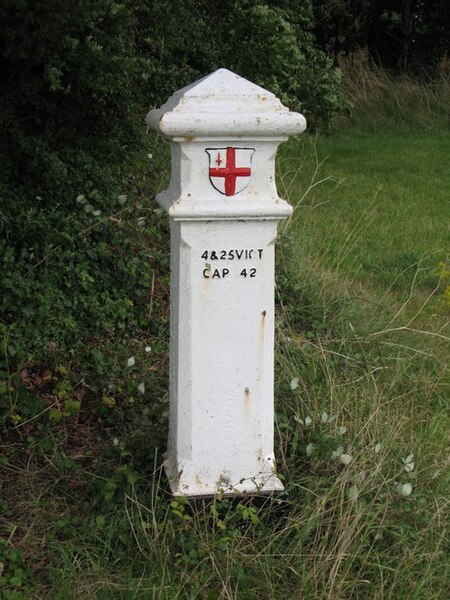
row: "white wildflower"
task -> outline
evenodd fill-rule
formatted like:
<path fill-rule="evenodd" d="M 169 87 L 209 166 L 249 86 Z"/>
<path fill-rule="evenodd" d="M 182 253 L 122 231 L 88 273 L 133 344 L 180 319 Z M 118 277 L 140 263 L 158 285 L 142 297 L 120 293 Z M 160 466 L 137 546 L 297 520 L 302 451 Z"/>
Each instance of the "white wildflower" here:
<path fill-rule="evenodd" d="M 343 426 L 341 426 L 338 428 L 338 432 L 340 435 L 344 435 L 347 431 L 347 427 Z"/>
<path fill-rule="evenodd" d="M 312 422 L 312 419 L 308 416 L 307 416 L 304 421 L 305 426 L 307 427 L 311 426 Z"/>
<path fill-rule="evenodd" d="M 374 449 L 374 453 L 377 454 L 379 453 L 382 447 L 382 445 L 379 441 L 375 446 Z"/>
<path fill-rule="evenodd" d="M 311 456 L 313 452 L 315 447 L 314 444 L 311 443 L 306 446 L 306 454 L 309 456 Z"/>
<path fill-rule="evenodd" d="M 356 485 L 352 485 L 354 486 L 351 486 L 348 492 L 348 498 L 353 501 L 354 501 L 358 498 L 359 492 L 358 488 Z"/>
<path fill-rule="evenodd" d="M 333 458 L 337 458 L 341 456 L 343 454 L 344 450 L 345 449 L 341 446 L 339 446 L 332 452 L 332 456 Z"/>
<path fill-rule="evenodd" d="M 147 353 L 151 352 L 151 346 L 146 346 L 145 348 L 145 352 Z"/>
<path fill-rule="evenodd" d="M 325 412 L 321 414 L 321 422 L 324 423 L 331 423 L 336 419 L 336 415 L 327 415 L 329 414 Z"/>
<path fill-rule="evenodd" d="M 123 205 L 127 200 L 127 195 L 123 194 L 118 196 L 118 201 L 120 205 Z"/>
<path fill-rule="evenodd" d="M 353 458 L 351 455 L 347 454 L 341 454 L 339 457 L 340 461 L 345 465 L 347 465 L 351 463 L 353 459 Z"/>
<path fill-rule="evenodd" d="M 405 471 L 409 473 L 413 471 L 415 467 L 415 463 L 413 462 L 414 454 L 412 453 L 402 460 L 404 464 Z"/>
<path fill-rule="evenodd" d="M 400 494 L 405 497 L 409 496 L 412 492 L 412 486 L 410 483 L 400 484 L 402 483 L 398 484 L 397 489 Z"/>
<path fill-rule="evenodd" d="M 134 356 L 131 356 L 127 361 L 127 365 L 128 367 L 132 367 L 134 366 L 136 361 L 135 360 Z"/>
<path fill-rule="evenodd" d="M 141 383 L 140 383 L 138 387 L 138 391 L 142 394 L 146 393 L 145 392 L 145 383 L 143 382 Z"/>
<path fill-rule="evenodd" d="M 96 210 L 92 212 L 93 217 L 94 216 L 97 216 L 101 215 L 101 210 Z"/>
<path fill-rule="evenodd" d="M 299 379 L 298 377 L 291 379 L 290 386 L 291 390 L 294 390 L 298 388 L 299 384 Z"/>

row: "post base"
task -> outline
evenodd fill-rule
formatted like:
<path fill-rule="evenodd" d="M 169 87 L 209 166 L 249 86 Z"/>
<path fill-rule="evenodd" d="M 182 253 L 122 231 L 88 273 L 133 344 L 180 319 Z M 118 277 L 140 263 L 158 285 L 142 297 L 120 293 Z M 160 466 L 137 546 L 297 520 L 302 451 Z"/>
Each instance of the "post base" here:
<path fill-rule="evenodd" d="M 164 463 L 165 472 L 169 482 L 170 490 L 173 496 L 178 497 L 182 496 L 189 497 L 215 497 L 247 495 L 248 494 L 269 495 L 275 492 L 280 492 L 284 490 L 284 486 L 274 471 L 270 471 L 261 472 L 254 476 L 242 478 L 234 483 L 229 477 L 218 476 L 214 481 L 204 481 L 197 475 L 189 474 L 189 469 L 175 468 L 173 461 L 168 457 Z"/>

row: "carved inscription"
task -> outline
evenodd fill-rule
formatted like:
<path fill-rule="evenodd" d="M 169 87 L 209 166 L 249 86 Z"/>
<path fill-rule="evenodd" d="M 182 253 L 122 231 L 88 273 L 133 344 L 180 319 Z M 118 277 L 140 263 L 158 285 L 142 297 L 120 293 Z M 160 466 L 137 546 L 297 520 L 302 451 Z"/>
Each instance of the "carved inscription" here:
<path fill-rule="evenodd" d="M 243 248 L 240 249 L 204 250 L 200 257 L 206 262 L 202 272 L 203 279 L 224 279 L 237 276 L 246 279 L 251 279 L 257 277 L 257 267 L 242 266 L 242 261 L 258 261 L 262 260 L 264 249 L 256 248 Z M 227 266 L 224 266 L 224 260 Z"/>

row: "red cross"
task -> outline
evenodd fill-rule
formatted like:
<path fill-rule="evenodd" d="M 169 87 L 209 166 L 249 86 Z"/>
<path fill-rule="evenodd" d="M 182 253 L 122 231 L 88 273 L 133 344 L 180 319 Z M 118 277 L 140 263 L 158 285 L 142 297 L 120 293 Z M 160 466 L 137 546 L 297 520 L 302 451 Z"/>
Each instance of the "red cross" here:
<path fill-rule="evenodd" d="M 251 168 L 242 168 L 236 167 L 235 161 L 236 155 L 235 147 L 228 147 L 226 153 L 226 165 L 222 168 L 210 168 L 209 173 L 211 177 L 221 177 L 225 178 L 225 194 L 228 196 L 234 195 L 236 187 L 236 178 L 240 176 L 243 177 L 249 177 L 251 173 Z"/>

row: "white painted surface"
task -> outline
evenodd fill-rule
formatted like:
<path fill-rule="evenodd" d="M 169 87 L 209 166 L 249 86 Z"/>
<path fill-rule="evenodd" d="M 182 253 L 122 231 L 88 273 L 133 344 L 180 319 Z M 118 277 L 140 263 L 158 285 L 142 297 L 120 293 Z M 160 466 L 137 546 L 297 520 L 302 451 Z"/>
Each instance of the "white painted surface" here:
<path fill-rule="evenodd" d="M 166 469 L 173 494 L 192 496 L 240 492 L 268 492 L 284 489 L 275 472 L 273 445 L 274 297 L 274 246 L 278 221 L 290 215 L 292 208 L 276 194 L 274 160 L 277 147 L 290 134 L 300 133 L 306 126 L 302 115 L 289 112 L 274 95 L 223 68 L 176 93 L 160 109 L 149 112 L 147 122 L 172 142 L 172 175 L 170 188 L 156 197 L 171 217 L 171 339 L 170 422 Z"/>
<path fill-rule="evenodd" d="M 219 70 L 178 91 L 159 109 L 151 111 L 147 117 L 147 122 L 151 127 L 171 138 L 193 136 L 214 136 L 224 140 L 230 131 L 242 136 L 258 137 L 262 136 L 291 135 L 302 132 L 306 127 L 306 121 L 301 114 L 291 112 L 270 92 L 225 69 Z"/>

